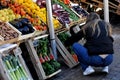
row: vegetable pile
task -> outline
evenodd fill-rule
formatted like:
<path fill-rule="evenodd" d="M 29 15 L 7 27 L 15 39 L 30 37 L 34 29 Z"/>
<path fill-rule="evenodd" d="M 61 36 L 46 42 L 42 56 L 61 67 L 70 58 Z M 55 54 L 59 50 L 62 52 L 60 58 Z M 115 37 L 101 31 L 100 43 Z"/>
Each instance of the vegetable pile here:
<path fill-rule="evenodd" d="M 55 62 L 54 57 L 52 53 L 50 53 L 49 46 L 50 48 L 48 38 L 43 38 L 38 40 L 37 40 L 33 42 L 35 48 L 39 57 L 39 59 L 41 63 L 46 74 L 47 75 L 49 75 L 53 73 L 59 69 L 60 68 L 60 64 L 56 61 Z"/>
<path fill-rule="evenodd" d="M 77 12 L 77 13 L 83 17 L 87 17 L 88 13 L 83 9 L 78 6 L 74 6 L 71 8 Z"/>
<path fill-rule="evenodd" d="M 10 54 L 6 56 L 1 57 L 3 58 L 2 59 L 4 63 L 9 75 L 11 79 L 12 80 L 28 80 L 28 77 L 25 71 L 18 58 L 18 57 L 13 56 L 15 55 Z"/>
<path fill-rule="evenodd" d="M 57 16 L 57 18 L 61 24 L 65 25 L 66 23 L 69 24 L 70 22 L 69 16 L 70 17 L 68 12 L 67 12 L 63 9 L 59 6 L 61 5 L 55 4 L 51 5 L 53 6 L 53 15 Z"/>
<path fill-rule="evenodd" d="M 13 39 L 18 37 L 19 35 L 16 31 L 11 28 L 10 25 L 7 24 L 7 23 L 0 21 L 0 35 L 2 38 L 2 39 L 6 41 L 7 40 Z"/>
<path fill-rule="evenodd" d="M 30 22 L 27 18 L 21 18 L 19 19 L 15 19 L 15 20 L 10 22 L 13 26 L 19 30 L 23 35 L 26 34 L 28 34 L 34 32 L 34 30 Z"/>

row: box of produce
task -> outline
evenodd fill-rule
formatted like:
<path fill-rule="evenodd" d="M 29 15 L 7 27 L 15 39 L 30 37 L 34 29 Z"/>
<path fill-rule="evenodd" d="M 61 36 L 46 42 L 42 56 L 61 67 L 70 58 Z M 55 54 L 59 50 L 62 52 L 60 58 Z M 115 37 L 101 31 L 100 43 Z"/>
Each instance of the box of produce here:
<path fill-rule="evenodd" d="M 47 76 L 52 74 L 60 69 L 61 66 L 59 62 L 55 60 L 54 61 L 54 57 L 50 50 L 50 46 L 49 41 L 47 37 L 43 38 L 42 38 L 38 40 L 34 40 L 33 43 L 35 49 L 39 58 L 39 60 L 42 65 L 43 69 L 45 72 L 45 73 Z"/>
<path fill-rule="evenodd" d="M 8 22 L 4 22 L 0 21 L 0 39 L 1 41 L 5 41 L 13 39 L 17 39 L 16 40 L 20 37 L 21 33 L 16 29 L 9 24 Z"/>
<path fill-rule="evenodd" d="M 25 39 L 39 35 L 45 33 L 47 29 L 45 31 L 45 29 L 41 31 L 36 29 L 36 27 L 39 28 L 37 27 L 41 28 L 39 27 L 43 28 L 40 26 L 35 26 L 34 28 L 29 19 L 25 18 L 18 18 L 20 19 L 16 19 L 14 20 L 9 22 L 10 24 L 20 32 L 21 32 L 22 35 L 19 37 L 19 40 L 21 40 Z"/>
<path fill-rule="evenodd" d="M 2 75 L 4 79 L 2 80 L 33 80 L 24 61 L 21 55 L 22 51 L 21 50 L 17 45 L 18 44 L 7 44 L 0 46 L 1 51 L 0 49 L 0 55 L 1 63 L 0 61 L 1 69 L 0 67 L 1 75 Z"/>

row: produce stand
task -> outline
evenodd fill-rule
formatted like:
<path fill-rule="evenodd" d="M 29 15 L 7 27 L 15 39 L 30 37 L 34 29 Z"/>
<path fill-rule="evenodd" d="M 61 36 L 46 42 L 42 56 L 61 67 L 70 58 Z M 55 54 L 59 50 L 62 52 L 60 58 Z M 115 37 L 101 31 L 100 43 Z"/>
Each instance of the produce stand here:
<path fill-rule="evenodd" d="M 58 69 L 52 73 L 48 75 L 48 73 L 46 76 L 46 73 L 42 64 L 40 61 L 38 54 L 34 46 L 33 42 L 36 40 L 42 39 L 47 37 L 50 36 L 51 46 L 49 46 L 50 48 L 50 53 L 54 54 L 54 59 L 52 60 L 58 61 L 56 60 L 57 58 L 56 47 L 64 59 L 66 64 L 71 68 L 80 63 L 78 62 L 76 62 L 73 58 L 71 54 L 65 47 L 62 43 L 57 36 L 58 33 L 62 33 L 69 30 L 67 28 L 56 19 L 52 17 L 51 11 L 46 11 L 50 9 L 51 8 L 47 4 L 47 8 L 40 8 L 37 4 L 32 2 L 32 0 L 28 0 L 28 3 L 27 2 L 26 0 L 24 2 L 18 1 L 20 0 L 15 0 L 15 4 L 14 2 L 12 3 L 10 2 L 8 6 L 8 2 L 6 7 L 6 5 L 2 5 L 3 7 L 5 6 L 5 8 L 0 9 L 1 10 L 0 12 L 3 13 L 5 12 L 6 14 L 4 15 L 5 19 L 0 16 L 1 22 L 3 18 L 3 24 L 4 22 L 8 25 L 14 30 L 18 33 L 18 36 L 14 38 L 7 40 L 2 39 L 6 37 L 7 36 L 2 36 L 2 38 L 0 33 L 0 45 L 15 43 L 19 45 L 20 43 L 25 42 L 27 48 L 29 52 L 28 54 L 29 54 L 33 64 L 38 76 L 39 76 L 39 80 L 42 80 L 47 79 L 61 72 L 61 69 Z M 68 13 L 72 12 L 71 13 L 70 17 L 74 18 L 68 26 L 70 27 L 74 25 L 77 25 L 81 23 L 85 22 L 86 18 L 78 19 L 81 17 L 73 10 L 69 9 L 69 7 L 68 7 L 62 3 L 61 5 Z M 13 80 L 11 79 L 10 78 L 7 69 L 5 69 L 5 66 L 2 59 L 3 55 L 3 53 L 1 52 L 0 56 L 0 65 L 3 65 L 1 66 L 0 67 L 0 73 L 1 73 L 3 78 L 5 78 L 1 80 Z M 21 53 L 20 54 L 18 54 L 19 52 L 14 53 L 14 56 L 19 58 L 19 60 L 21 64 L 25 70 L 26 74 L 27 74 L 29 79 L 27 80 L 33 80 L 25 62 L 22 57 L 22 54 L 21 56 L 22 50 Z M 8 36 L 9 37 L 8 33 L 9 34 L 10 34 L 14 31 L 7 32 L 7 28 L 6 30 L 4 26 L 2 31 L 4 31 L 5 30 Z M 9 48 L 5 47 L 5 51 L 9 51 Z M 24 28 L 26 32 L 28 30 L 28 33 L 24 33 L 24 32 Z M 2 1 L 5 2 L 3 1 L 5 0 L 1 0 L 0 3 L 1 6 Z M 50 33 L 47 33 L 48 28 Z M 47 22 L 47 18 L 49 18 L 48 20 L 48 24 Z M 33 30 L 34 31 L 30 31 L 29 33 L 29 30 Z M 1 48 L 0 51 L 1 51 L 3 50 Z M 10 14 L 6 13 L 9 12 Z M 75 16 L 76 18 L 72 17 Z M 56 44 L 57 42 L 57 45 L 53 45 Z M 60 2 L 56 3 L 59 4 L 59 3 Z M 31 6 L 34 5 L 34 7 Z M 52 20 L 53 18 L 53 22 L 52 22 Z M 14 34 L 15 33 L 11 34 L 14 35 Z M 27 30 L 26 28 L 27 25 Z M 21 29 L 22 27 L 23 29 Z M 15 46 L 14 48 L 16 48 Z M 19 77 L 18 75 L 17 77 Z M 9 0 L 8 1 L 9 3 Z M 28 4 L 29 3 L 29 6 Z M 10 16 L 7 16 L 8 15 Z M 55 32 L 54 31 L 55 29 Z M 54 35 L 55 34 L 55 37 Z"/>
<path fill-rule="evenodd" d="M 43 38 L 48 37 L 48 34 L 44 35 L 39 37 L 37 37 L 32 40 L 28 40 L 26 43 L 26 45 L 30 55 L 30 57 L 34 66 L 38 76 L 39 76 L 39 79 L 41 80 L 49 78 L 59 73 L 60 71 L 61 73 L 61 69 L 59 69 L 53 73 L 49 75 L 46 75 L 45 71 L 44 70 L 41 62 L 40 61 L 38 54 L 35 49 L 33 42 L 35 40 L 37 40 Z"/>
<path fill-rule="evenodd" d="M 20 48 L 16 46 L 18 45 L 14 44 L 7 44 L 9 45 L 5 44 L 7 45 L 1 46 L 0 55 L 0 66 L 1 64 L 0 69 L 1 73 L 3 78 L 3 80 L 18 80 L 22 79 L 33 80 L 29 71 L 21 55 L 21 53 L 22 53 Z M 10 52 L 13 51 L 12 53 Z M 16 63 L 18 64 L 15 64 Z"/>

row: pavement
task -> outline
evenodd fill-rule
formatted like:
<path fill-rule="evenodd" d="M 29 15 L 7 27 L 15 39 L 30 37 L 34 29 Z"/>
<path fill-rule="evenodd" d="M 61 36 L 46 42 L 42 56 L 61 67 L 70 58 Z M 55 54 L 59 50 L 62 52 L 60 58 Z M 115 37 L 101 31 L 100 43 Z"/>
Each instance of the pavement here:
<path fill-rule="evenodd" d="M 60 73 L 49 79 L 47 80 L 120 80 L 120 29 L 116 29 L 116 27 L 113 31 L 113 36 L 115 41 L 114 42 L 114 53 L 115 51 L 114 55 L 114 59 L 113 62 L 109 67 L 109 73 L 107 74 L 103 73 L 99 70 L 101 70 L 101 68 L 97 68 L 95 67 L 96 72 L 93 74 L 89 76 L 83 76 L 82 71 L 80 65 L 78 65 L 71 69 L 64 65 L 61 69 L 63 70 L 60 72 Z"/>

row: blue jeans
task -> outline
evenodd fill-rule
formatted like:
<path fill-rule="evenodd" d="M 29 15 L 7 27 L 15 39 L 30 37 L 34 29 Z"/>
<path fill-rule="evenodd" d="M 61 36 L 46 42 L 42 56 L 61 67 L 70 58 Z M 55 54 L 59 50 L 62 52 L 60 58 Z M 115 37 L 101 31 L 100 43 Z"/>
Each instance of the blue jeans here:
<path fill-rule="evenodd" d="M 105 58 L 104 59 L 98 55 L 90 56 L 89 57 L 87 49 L 78 43 L 74 43 L 72 47 L 73 47 L 73 49 L 77 56 L 83 71 L 90 65 L 92 66 L 99 67 L 103 67 L 107 66 L 111 64 L 113 60 L 113 56 L 114 55 L 110 54 Z"/>

